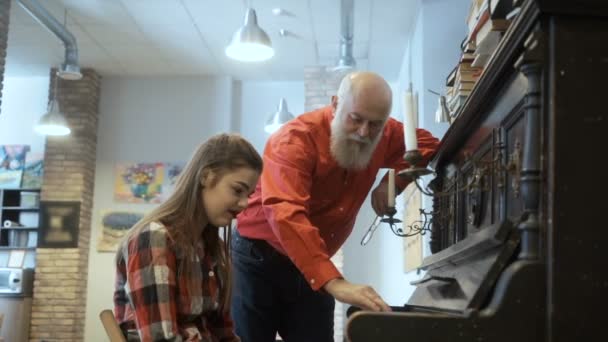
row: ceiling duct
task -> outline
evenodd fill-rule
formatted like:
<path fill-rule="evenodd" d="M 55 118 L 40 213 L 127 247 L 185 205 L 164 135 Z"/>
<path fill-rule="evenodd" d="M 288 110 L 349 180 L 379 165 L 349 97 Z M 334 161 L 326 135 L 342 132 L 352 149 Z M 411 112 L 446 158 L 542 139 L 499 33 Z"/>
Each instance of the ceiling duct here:
<path fill-rule="evenodd" d="M 333 70 L 354 69 L 356 66 L 356 62 L 353 56 L 353 43 L 354 21 L 354 0 L 341 0 L 341 32 L 339 58 L 337 65 Z"/>
<path fill-rule="evenodd" d="M 78 50 L 75 37 L 36 0 L 17 0 L 18 3 L 37 21 L 62 41 L 65 47 L 65 60 L 58 71 L 57 75 L 63 79 L 72 80 L 76 80 L 82 78 L 82 76 L 78 62 Z"/>

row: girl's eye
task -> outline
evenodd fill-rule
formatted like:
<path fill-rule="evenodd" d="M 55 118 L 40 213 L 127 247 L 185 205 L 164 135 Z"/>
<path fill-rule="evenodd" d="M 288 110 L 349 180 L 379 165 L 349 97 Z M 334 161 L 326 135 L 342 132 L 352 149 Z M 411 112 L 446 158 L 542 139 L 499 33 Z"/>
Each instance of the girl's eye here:
<path fill-rule="evenodd" d="M 243 192 L 243 190 L 239 188 L 233 188 L 234 191 L 236 195 L 241 195 Z"/>

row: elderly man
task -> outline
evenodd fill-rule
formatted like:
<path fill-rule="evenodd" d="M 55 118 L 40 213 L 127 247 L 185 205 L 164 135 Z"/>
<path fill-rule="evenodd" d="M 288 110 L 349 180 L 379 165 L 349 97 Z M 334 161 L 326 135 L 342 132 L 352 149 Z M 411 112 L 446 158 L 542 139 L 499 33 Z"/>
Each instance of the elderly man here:
<path fill-rule="evenodd" d="M 339 249 L 351 232 L 358 212 L 373 184 L 380 168 L 405 169 L 408 165 L 402 160 L 405 151 L 403 127 L 401 123 L 389 117 L 392 101 L 392 93 L 386 81 L 376 74 L 368 72 L 356 72 L 346 76 L 341 83 L 337 95 L 332 97 L 331 105 L 299 116 L 270 137 L 264 152 L 264 170 L 247 209 L 237 217 L 237 232 L 232 241 L 233 275 L 234 280 L 232 310 L 237 333 L 244 342 L 259 342 L 274 341 L 277 331 L 285 341 L 321 342 L 333 340 L 333 317 L 335 300 L 374 311 L 390 311 L 389 307 L 372 287 L 350 283 L 344 278 L 329 258 Z M 380 215 L 387 212 L 388 183 L 386 176 L 372 193 L 372 207 Z M 419 129 L 417 133 L 418 147 L 426 163 L 439 143 L 429 132 Z M 396 182 L 397 191 L 402 191 L 407 184 L 399 178 Z"/>

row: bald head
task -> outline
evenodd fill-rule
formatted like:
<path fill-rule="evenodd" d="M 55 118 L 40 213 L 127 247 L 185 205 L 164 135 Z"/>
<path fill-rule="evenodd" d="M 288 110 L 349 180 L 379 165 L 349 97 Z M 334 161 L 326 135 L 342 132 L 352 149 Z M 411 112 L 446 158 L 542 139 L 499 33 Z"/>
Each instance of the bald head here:
<path fill-rule="evenodd" d="M 340 85 L 337 96 L 332 97 L 332 106 L 335 114 L 331 124 L 331 141 L 330 150 L 337 163 L 346 169 L 363 169 L 367 166 L 381 138 L 383 129 L 391 109 L 392 99 L 392 92 L 387 82 L 377 74 L 369 72 L 355 72 L 345 76 Z"/>
<path fill-rule="evenodd" d="M 382 113 L 388 116 L 392 105 L 392 93 L 390 87 L 386 81 L 380 75 L 370 72 L 354 72 L 345 76 L 341 82 L 337 96 L 339 101 L 345 102 L 357 107 L 364 108 L 369 111 L 377 113 Z"/>

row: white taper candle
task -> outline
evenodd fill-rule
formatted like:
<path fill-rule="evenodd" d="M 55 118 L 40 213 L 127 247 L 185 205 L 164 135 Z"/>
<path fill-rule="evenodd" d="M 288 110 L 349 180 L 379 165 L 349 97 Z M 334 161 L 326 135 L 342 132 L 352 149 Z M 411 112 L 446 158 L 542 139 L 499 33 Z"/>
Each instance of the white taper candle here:
<path fill-rule="evenodd" d="M 417 150 L 416 128 L 414 115 L 415 115 L 413 103 L 413 99 L 412 92 L 409 90 L 405 91 L 403 107 L 404 113 L 404 125 L 405 145 L 406 151 Z"/>
<path fill-rule="evenodd" d="M 395 206 L 395 170 L 393 169 L 389 169 L 388 184 L 388 207 L 390 208 L 394 208 Z"/>

